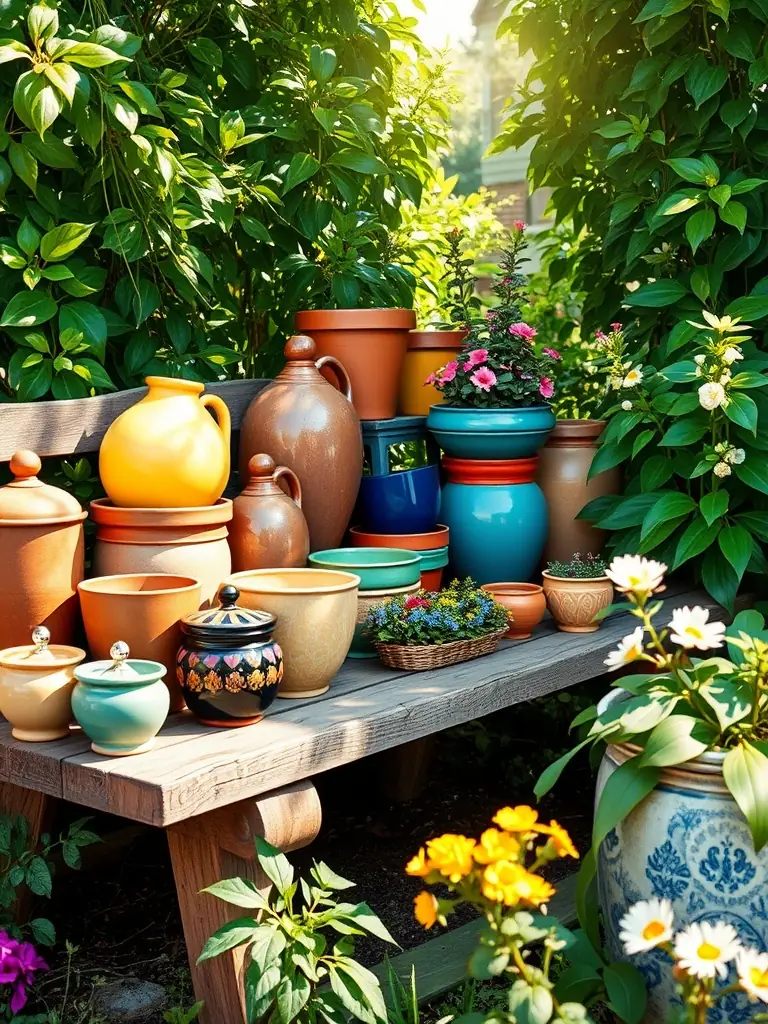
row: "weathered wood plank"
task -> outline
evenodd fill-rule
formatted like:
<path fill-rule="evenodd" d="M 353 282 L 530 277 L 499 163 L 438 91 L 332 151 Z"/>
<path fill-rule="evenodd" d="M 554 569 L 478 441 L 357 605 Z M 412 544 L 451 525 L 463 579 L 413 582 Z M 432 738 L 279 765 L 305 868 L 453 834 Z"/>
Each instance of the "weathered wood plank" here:
<path fill-rule="evenodd" d="M 91 398 L 0 405 L 0 461 L 8 461 L 16 450 L 22 448 L 33 449 L 40 457 L 84 453 L 97 451 L 107 428 L 115 418 L 145 395 L 147 388 L 139 388 Z M 237 430 L 253 397 L 271 381 L 264 379 L 238 380 L 206 385 L 206 392 L 218 394 L 227 404 L 232 418 L 232 429 Z"/>

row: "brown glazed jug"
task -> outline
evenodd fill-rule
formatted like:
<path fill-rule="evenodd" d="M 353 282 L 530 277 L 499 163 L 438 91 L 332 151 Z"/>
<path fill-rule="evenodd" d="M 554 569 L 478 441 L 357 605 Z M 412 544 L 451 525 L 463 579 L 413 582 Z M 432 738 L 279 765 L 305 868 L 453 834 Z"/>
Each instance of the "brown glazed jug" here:
<path fill-rule="evenodd" d="M 302 508 L 309 530 L 311 551 L 339 547 L 353 511 L 360 484 L 363 454 L 360 421 L 353 405 L 350 381 L 344 367 L 332 355 L 316 359 L 316 345 L 310 337 L 298 335 L 289 339 L 284 350 L 288 362 L 277 378 L 253 399 L 242 422 L 240 442 L 240 480 L 248 480 L 248 464 L 253 454 L 266 453 L 279 465 L 287 466 L 298 476 L 302 490 Z M 324 367 L 332 368 L 338 377 L 341 391 L 328 382 L 319 371 Z"/>
<path fill-rule="evenodd" d="M 248 485 L 234 501 L 234 513 L 229 536 L 233 572 L 265 568 L 301 568 L 305 566 L 309 552 L 309 533 L 306 520 L 301 510 L 302 500 L 301 486 L 295 473 L 286 466 L 276 466 L 270 455 L 256 454 L 250 460 L 248 466 L 250 477 Z M 288 486 L 288 495 L 278 484 L 283 478 Z"/>
<path fill-rule="evenodd" d="M 70 645 L 75 640 L 79 621 L 77 586 L 84 576 L 84 538 L 83 521 L 87 514 L 71 494 L 38 480 L 42 462 L 33 451 L 19 450 L 12 457 L 9 464 L 15 480 L 0 489 L 0 562 L 3 572 L 3 584 L 0 590 L 0 649 L 28 643 L 31 632 L 38 625 L 46 626 L 56 644 Z"/>

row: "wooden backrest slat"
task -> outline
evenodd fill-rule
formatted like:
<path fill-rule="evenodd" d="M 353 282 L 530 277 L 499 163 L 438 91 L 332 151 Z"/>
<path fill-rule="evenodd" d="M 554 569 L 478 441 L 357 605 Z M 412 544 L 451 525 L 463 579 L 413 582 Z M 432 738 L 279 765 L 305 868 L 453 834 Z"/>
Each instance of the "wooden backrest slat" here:
<path fill-rule="evenodd" d="M 33 450 L 41 457 L 79 454 L 97 451 L 108 427 L 119 414 L 146 395 L 146 387 L 91 398 L 14 404 L 0 404 L 0 462 L 8 461 L 16 450 L 24 448 Z M 239 429 L 246 411 L 253 397 L 271 381 L 267 379 L 238 380 L 206 385 L 206 392 L 218 394 L 226 403 L 230 411 L 233 431 Z"/>

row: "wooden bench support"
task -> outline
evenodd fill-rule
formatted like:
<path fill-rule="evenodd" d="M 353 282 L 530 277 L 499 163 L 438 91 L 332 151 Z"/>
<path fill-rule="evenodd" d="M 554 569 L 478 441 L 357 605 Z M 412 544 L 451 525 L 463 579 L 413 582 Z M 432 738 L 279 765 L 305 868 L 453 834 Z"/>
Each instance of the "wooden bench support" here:
<path fill-rule="evenodd" d="M 380 790 L 385 799 L 398 803 L 407 802 L 417 798 L 422 792 L 426 784 L 435 744 L 435 735 L 430 735 L 387 750 L 378 755 L 378 782 Z"/>
<path fill-rule="evenodd" d="M 226 922 L 250 912 L 223 902 L 200 890 L 219 880 L 236 876 L 249 879 L 262 889 L 270 886 L 255 860 L 254 837 L 260 835 L 286 853 L 311 843 L 318 834 L 321 821 L 320 802 L 313 783 L 305 780 L 272 792 L 191 818 L 167 828 L 168 841 L 196 999 L 205 1001 L 205 1008 L 200 1018 L 201 1024 L 234 1024 L 245 1019 L 243 978 L 244 954 L 238 949 L 196 966 L 196 960 L 208 937 Z"/>

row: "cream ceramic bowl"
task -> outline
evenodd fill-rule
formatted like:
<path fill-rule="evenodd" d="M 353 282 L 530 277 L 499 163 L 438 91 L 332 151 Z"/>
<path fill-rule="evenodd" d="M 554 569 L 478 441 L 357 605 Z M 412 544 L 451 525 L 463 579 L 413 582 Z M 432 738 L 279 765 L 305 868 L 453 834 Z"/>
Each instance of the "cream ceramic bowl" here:
<path fill-rule="evenodd" d="M 21 741 L 42 742 L 67 737 L 72 719 L 71 696 L 75 684 L 74 668 L 86 658 L 86 652 L 76 647 L 63 645 L 37 646 L 33 644 L 8 648 L 0 652 L 0 711 L 12 726 L 12 736 Z"/>
<path fill-rule="evenodd" d="M 278 616 L 273 638 L 284 651 L 284 676 L 278 692 L 278 697 L 301 698 L 317 696 L 327 691 L 331 680 L 338 671 L 349 651 L 356 624 L 359 577 L 351 573 L 320 569 L 289 568 L 279 569 L 248 570 L 230 575 L 225 582 L 236 585 L 240 592 L 239 603 L 246 608 L 266 611 Z"/>

